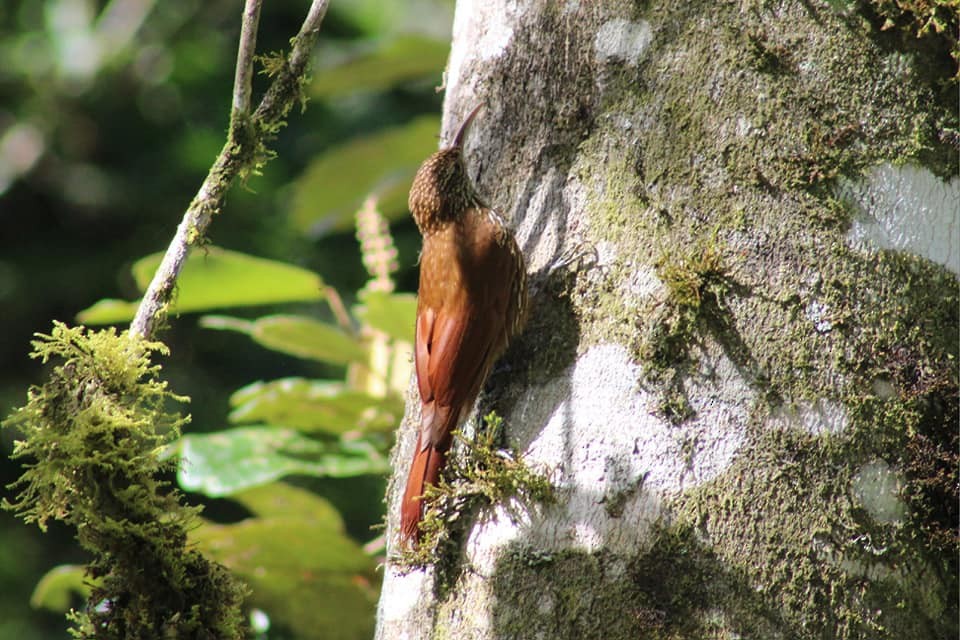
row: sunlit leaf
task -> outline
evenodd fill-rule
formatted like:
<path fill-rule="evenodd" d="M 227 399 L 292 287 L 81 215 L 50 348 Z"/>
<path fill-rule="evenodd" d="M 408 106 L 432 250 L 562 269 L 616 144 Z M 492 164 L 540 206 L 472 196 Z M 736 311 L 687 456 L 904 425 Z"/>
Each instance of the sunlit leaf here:
<path fill-rule="evenodd" d="M 201 319 L 201 325 L 207 328 L 238 331 L 248 335 L 260 344 L 270 349 L 302 358 L 341 364 L 362 360 L 366 357 L 366 351 L 358 340 L 336 327 L 304 316 L 288 315 L 270 315 L 253 321 L 223 316 L 206 316 Z"/>
<path fill-rule="evenodd" d="M 253 487 L 231 495 L 231 499 L 240 503 L 256 515 L 262 517 L 279 517 L 299 514 L 310 517 L 317 525 L 339 532 L 344 532 L 344 524 L 339 512 L 328 500 L 308 490 L 283 482 L 274 482 L 269 484 Z"/>
<path fill-rule="evenodd" d="M 124 322 L 132 320 L 139 305 L 139 301 L 129 301 L 114 299 L 104 299 L 77 313 L 78 322 L 88 325 L 110 324 Z"/>
<path fill-rule="evenodd" d="M 313 272 L 288 264 L 213 247 L 206 247 L 192 252 L 178 278 L 177 293 L 171 310 L 172 314 L 185 313 L 230 307 L 272 304 L 290 302 L 319 300 L 323 298 L 324 285 L 320 277 Z M 98 303 L 78 314 L 78 320 L 86 324 L 99 324 L 128 321 L 132 319 L 138 303 L 112 300 L 106 300 Z M 135 262 L 132 271 L 141 292 L 147 287 L 162 259 L 162 254 L 156 253 Z"/>
<path fill-rule="evenodd" d="M 424 78 L 432 78 L 439 82 L 449 51 L 449 42 L 413 35 L 406 35 L 381 41 L 363 48 L 361 52 L 334 66 L 328 67 L 316 73 L 310 90 L 315 97 L 323 98 L 360 91 L 379 91 L 413 80 Z"/>
<path fill-rule="evenodd" d="M 182 459 L 178 473 L 178 481 L 185 490 L 199 492 L 212 497 L 222 497 L 293 474 L 309 475 L 321 477 L 350 477 L 360 475 L 385 473 L 389 467 L 386 459 L 370 445 L 362 441 L 336 442 L 324 442 L 307 437 L 293 429 L 265 426 L 231 428 L 215 433 L 184 435 L 180 440 L 180 452 Z"/>
<path fill-rule="evenodd" d="M 359 546 L 339 530 L 317 521 L 316 514 L 308 511 L 266 518 L 256 518 L 229 525 L 205 524 L 190 533 L 190 542 L 211 558 L 225 565 L 251 587 L 250 604 L 267 612 L 273 622 L 289 627 L 295 637 L 349 640 L 371 637 L 374 605 L 378 586 L 374 563 Z"/>
<path fill-rule="evenodd" d="M 58 565 L 48 571 L 38 582 L 30 599 L 31 607 L 48 609 L 53 611 L 62 612 L 69 610 L 72 598 L 76 596 L 85 599 L 89 596 L 91 579 L 87 577 L 84 565 Z"/>
<path fill-rule="evenodd" d="M 397 396 L 377 397 L 351 388 L 339 381 L 311 380 L 300 378 L 285 378 L 268 382 L 257 382 L 243 388 L 234 393 L 230 401 L 233 410 L 228 418 L 234 423 L 253 422 L 264 422 L 297 428 L 301 430 L 338 434 L 355 430 L 380 430 L 394 428 L 403 412 L 403 400 Z"/>
<path fill-rule="evenodd" d="M 364 198 L 370 195 L 377 196 L 379 209 L 387 218 L 395 219 L 406 214 L 407 195 L 412 177 L 422 161 L 437 149 L 440 120 L 435 116 L 424 116 L 416 119 L 402 126 L 383 130 L 369 136 L 354 139 L 329 151 L 315 159 L 294 184 L 292 208 L 292 218 L 295 225 L 302 230 L 319 236 L 332 230 L 342 231 L 352 229 L 354 224 L 354 214 Z"/>
<path fill-rule="evenodd" d="M 355 306 L 355 314 L 365 324 L 384 332 L 392 338 L 412 343 L 414 338 L 414 332 L 417 302 L 416 295 L 405 293 L 389 293 L 377 291 L 363 291 L 361 299 L 362 304 Z"/>
<path fill-rule="evenodd" d="M 336 13 L 339 20 L 343 20 L 354 29 L 366 34 L 376 36 L 412 30 L 425 33 L 448 34 L 453 18 L 453 2 L 449 0 L 418 0 L 414 3 L 404 0 L 352 0 L 348 2 L 332 3 L 331 11 Z"/>

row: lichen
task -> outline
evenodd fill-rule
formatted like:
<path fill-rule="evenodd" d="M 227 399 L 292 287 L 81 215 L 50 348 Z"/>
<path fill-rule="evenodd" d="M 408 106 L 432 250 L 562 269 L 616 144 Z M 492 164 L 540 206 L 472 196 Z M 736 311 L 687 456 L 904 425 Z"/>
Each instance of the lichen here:
<path fill-rule="evenodd" d="M 940 560 L 912 538 L 908 528 L 896 523 L 879 523 L 851 503 L 850 480 L 870 453 L 851 450 L 843 441 L 796 432 L 770 431 L 756 435 L 753 443 L 729 473 L 684 495 L 675 505 L 676 523 L 689 525 L 722 564 L 742 575 L 746 584 L 758 585 L 758 599 L 769 611 L 776 611 L 785 628 L 803 637 L 861 638 L 866 637 L 948 637 L 956 632 L 956 619 L 946 613 L 949 595 L 956 590 L 955 578 L 940 565 Z M 755 520 L 764 523 L 760 533 L 744 523 Z"/>
<path fill-rule="evenodd" d="M 565 317 L 575 318 L 578 353 L 607 342 L 626 345 L 647 381 L 665 375 L 679 394 L 686 376 L 700 375 L 691 347 L 723 353 L 758 394 L 747 399 L 744 444 L 727 471 L 682 494 L 663 496 L 665 517 L 646 547 L 627 557 L 573 550 L 545 553 L 522 538 L 498 555 L 496 568 L 481 585 L 440 603 L 436 637 L 452 637 L 467 624 L 457 617 L 472 596 L 488 602 L 496 637 L 673 638 L 785 637 L 790 638 L 954 637 L 957 632 L 957 439 L 958 285 L 954 275 L 922 258 L 891 252 L 863 253 L 848 246 L 845 235 L 855 210 L 835 192 L 835 183 L 880 162 L 921 164 L 940 177 L 957 175 L 955 90 L 951 86 L 950 38 L 932 30 L 919 42 L 895 38 L 865 3 L 614 3 L 575 14 L 561 2 L 515 33 L 514 45 L 538 56 L 504 54 L 487 91 L 507 116 L 515 142 L 505 139 L 483 176 L 492 184 L 504 176 L 528 176 L 487 189 L 524 211 L 537 182 L 556 171 L 565 197 L 546 217 L 580 231 L 602 251 L 600 267 L 578 272 L 565 291 Z M 650 23 L 653 39 L 637 61 L 591 61 L 584 34 L 595 33 L 603 15 Z M 853 485 L 858 470 L 878 459 L 904 479 L 901 497 L 909 507 L 904 518 L 879 523 L 857 501 Z M 777 411 L 823 400 L 845 415 L 835 432 L 813 433 L 772 420 Z M 666 392 L 661 410 L 677 421 L 689 417 L 689 402 Z M 534 93 L 543 108 L 529 109 L 529 92 L 516 89 L 516 78 L 548 78 Z M 631 284 L 648 272 L 656 274 L 658 287 L 635 294 Z M 535 354 L 550 338 L 536 334 L 525 348 Z M 540 32 L 555 34 L 550 43 L 537 39 Z M 574 14 L 582 29 L 568 27 Z"/>
<path fill-rule="evenodd" d="M 46 383 L 30 388 L 28 402 L 5 421 L 3 426 L 19 430 L 23 439 L 16 441 L 13 457 L 28 460 L 21 478 L 13 485 L 20 490 L 16 500 L 3 506 L 45 530 L 50 519 L 61 521 L 75 530 L 79 544 L 94 555 L 87 572 L 94 580 L 87 609 L 71 613 L 76 638 L 118 639 L 170 637 L 195 638 L 240 638 L 245 634 L 241 606 L 246 590 L 221 566 L 206 559 L 197 550 L 187 547 L 187 529 L 194 524 L 197 509 L 183 505 L 177 492 L 161 479 L 174 465 L 159 455 L 186 419 L 168 410 L 167 404 L 186 400 L 170 392 L 150 356 L 167 352 L 161 343 L 143 341 L 127 332 L 118 333 L 113 329 L 91 331 L 56 323 L 50 335 L 37 334 L 32 355 L 44 363 L 56 362 Z"/>
<path fill-rule="evenodd" d="M 666 620 L 705 595 L 677 584 L 679 601 L 641 607 L 652 624 L 645 637 L 710 637 L 722 630 L 794 637 L 935 637 L 955 635 L 957 572 L 957 374 L 960 295 L 956 277 L 938 265 L 908 254 L 886 251 L 865 254 L 848 246 L 844 237 L 854 211 L 832 188 L 841 176 L 853 177 L 878 162 L 918 162 L 943 177 L 958 174 L 957 155 L 946 141 L 957 128 L 955 97 L 943 92 L 952 72 L 942 61 L 950 39 L 931 35 L 920 45 L 892 41 L 862 5 L 844 8 L 714 5 L 708 20 L 684 14 L 675 7 L 643 6 L 643 17 L 656 26 L 646 66 L 623 70 L 626 82 L 609 81 L 617 100 L 605 101 L 571 171 L 585 192 L 590 241 L 613 247 L 602 273 L 580 273 L 571 297 L 574 312 L 582 319 L 580 352 L 608 340 L 626 345 L 662 396 L 661 413 L 674 421 L 691 417 L 682 382 L 699 370 L 689 354 L 691 346 L 704 343 L 722 351 L 760 394 L 750 408 L 749 441 L 727 473 L 671 502 L 672 525 L 696 533 L 682 538 L 688 556 L 668 556 L 668 566 L 700 561 L 718 566 L 751 596 L 751 626 L 744 626 L 722 598 L 713 600 L 718 616 L 699 609 L 690 628 Z M 911 508 L 904 522 L 878 523 L 852 501 L 850 485 L 856 469 L 872 459 L 883 459 L 906 478 L 902 497 Z M 850 418 L 842 433 L 817 435 L 771 426 L 768 418 L 780 407 L 821 398 L 837 402 Z M 661 286 L 640 298 L 623 295 L 635 273 L 655 269 Z M 873 391 L 878 381 L 893 388 L 888 398 Z"/>

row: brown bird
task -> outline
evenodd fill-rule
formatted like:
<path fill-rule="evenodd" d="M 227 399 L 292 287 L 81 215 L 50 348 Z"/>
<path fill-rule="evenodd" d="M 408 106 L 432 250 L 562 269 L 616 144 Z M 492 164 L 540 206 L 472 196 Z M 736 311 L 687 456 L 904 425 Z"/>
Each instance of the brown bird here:
<path fill-rule="evenodd" d="M 452 432 L 468 414 L 494 363 L 523 325 L 527 310 L 526 264 L 514 237 L 501 218 L 481 200 L 467 174 L 462 147 L 464 134 L 480 107 L 476 107 L 465 120 L 450 146 L 435 153 L 422 164 L 414 179 L 407 204 L 424 239 L 421 255 L 415 345 L 415 367 L 421 404 L 421 421 L 415 452 L 401 506 L 401 533 L 405 542 L 418 544 L 423 510 L 422 497 L 426 487 L 437 483 L 451 444 Z"/>

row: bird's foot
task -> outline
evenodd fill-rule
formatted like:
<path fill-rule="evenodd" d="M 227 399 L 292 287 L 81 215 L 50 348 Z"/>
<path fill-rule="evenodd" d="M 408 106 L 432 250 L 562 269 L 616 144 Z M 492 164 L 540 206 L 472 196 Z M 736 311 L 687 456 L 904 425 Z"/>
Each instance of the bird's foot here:
<path fill-rule="evenodd" d="M 552 263 L 547 267 L 546 274 L 546 279 L 550 278 L 557 272 L 568 267 L 575 266 L 570 270 L 587 269 L 592 268 L 598 264 L 599 260 L 599 254 L 595 245 L 588 241 L 581 241 L 568 248 Z"/>

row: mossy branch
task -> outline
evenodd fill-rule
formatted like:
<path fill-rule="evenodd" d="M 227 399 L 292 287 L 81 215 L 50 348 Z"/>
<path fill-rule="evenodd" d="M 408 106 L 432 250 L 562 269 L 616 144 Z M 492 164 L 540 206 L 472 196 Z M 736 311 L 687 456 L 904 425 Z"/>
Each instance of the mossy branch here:
<path fill-rule="evenodd" d="M 4 501 L 3 506 L 45 530 L 49 519 L 59 520 L 76 530 L 79 543 L 94 556 L 87 573 L 94 581 L 87 611 L 71 613 L 75 637 L 117 640 L 132 638 L 242 638 L 246 630 L 241 608 L 246 589 L 220 565 L 207 561 L 198 551 L 187 547 L 187 532 L 198 510 L 182 505 L 179 494 L 158 477 L 172 469 L 173 462 L 161 460 L 160 449 L 177 437 L 184 418 L 167 410 L 167 405 L 187 400 L 170 392 L 150 356 L 167 353 L 165 346 L 113 328 L 96 332 L 55 323 L 50 335 L 38 334 L 31 356 L 46 362 L 60 360 L 45 384 L 30 388 L 27 404 L 10 416 L 3 426 L 18 428 L 25 438 L 16 442 L 13 457 L 32 460 L 14 487 L 21 489 L 14 503 Z"/>
<path fill-rule="evenodd" d="M 30 388 L 27 403 L 7 419 L 3 426 L 19 429 L 24 438 L 16 442 L 13 457 L 29 459 L 24 473 L 14 486 L 20 489 L 16 500 L 2 505 L 44 530 L 50 519 L 60 520 L 77 531 L 77 540 L 95 557 L 88 567 L 92 590 L 87 610 L 70 614 L 76 637 L 115 640 L 135 638 L 242 638 L 247 632 L 241 608 L 247 589 L 226 570 L 187 546 L 187 530 L 196 523 L 197 509 L 184 506 L 179 493 L 159 478 L 173 470 L 173 463 L 161 455 L 186 420 L 167 406 L 188 400 L 169 391 L 150 356 L 167 353 L 162 343 L 150 341 L 167 312 L 175 283 L 191 248 L 201 243 L 232 182 L 256 170 L 271 156 L 266 146 L 294 104 L 301 101 L 309 57 L 329 1 L 314 0 L 289 54 L 273 65 L 273 81 L 256 110 L 250 113 L 251 78 L 261 0 L 247 0 L 244 11 L 228 139 L 184 216 L 127 332 L 92 331 L 56 323 L 50 335 L 38 334 L 31 357 L 56 363 L 46 384 Z"/>
<path fill-rule="evenodd" d="M 291 49 L 280 64 L 271 65 L 272 82 L 255 111 L 250 114 L 250 83 L 260 0 L 247 0 L 242 29 L 228 138 L 184 215 L 154 277 L 146 290 L 130 328 L 131 333 L 150 339 L 166 316 L 178 276 L 192 248 L 202 243 L 212 219 L 220 210 L 227 191 L 238 177 L 243 178 L 260 168 L 271 156 L 266 144 L 283 125 L 285 119 L 293 105 L 303 102 L 303 88 L 306 82 L 308 63 L 330 0 L 314 0 L 299 32 L 293 40 Z"/>

